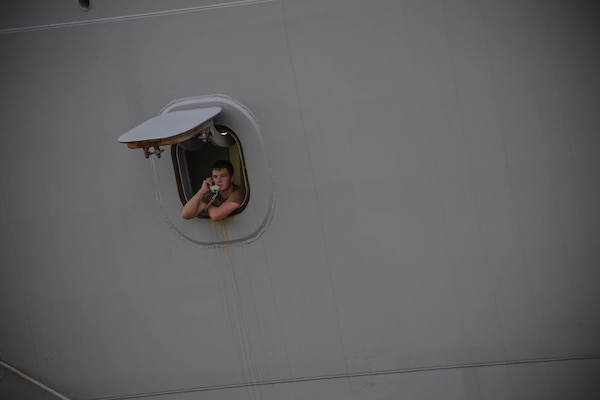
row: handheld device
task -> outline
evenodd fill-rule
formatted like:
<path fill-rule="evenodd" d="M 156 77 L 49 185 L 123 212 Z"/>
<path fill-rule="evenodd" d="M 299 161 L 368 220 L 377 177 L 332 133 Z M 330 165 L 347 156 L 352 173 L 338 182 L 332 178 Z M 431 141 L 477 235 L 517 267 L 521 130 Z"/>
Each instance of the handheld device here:
<path fill-rule="evenodd" d="M 219 191 L 219 186 L 217 185 L 213 185 L 209 187 L 211 188 L 210 189 L 213 194 L 217 194 Z"/>

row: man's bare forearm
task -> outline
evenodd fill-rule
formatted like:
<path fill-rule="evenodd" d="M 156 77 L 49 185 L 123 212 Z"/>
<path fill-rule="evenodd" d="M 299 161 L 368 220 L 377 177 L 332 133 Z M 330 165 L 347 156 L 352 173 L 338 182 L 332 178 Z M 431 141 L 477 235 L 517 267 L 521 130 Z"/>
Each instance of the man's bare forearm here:
<path fill-rule="evenodd" d="M 187 202 L 183 208 L 181 216 L 185 219 L 191 219 L 196 217 L 199 213 L 203 211 L 207 204 L 202 201 L 202 197 L 208 192 L 208 188 L 205 188 L 204 184 L 193 197 Z"/>

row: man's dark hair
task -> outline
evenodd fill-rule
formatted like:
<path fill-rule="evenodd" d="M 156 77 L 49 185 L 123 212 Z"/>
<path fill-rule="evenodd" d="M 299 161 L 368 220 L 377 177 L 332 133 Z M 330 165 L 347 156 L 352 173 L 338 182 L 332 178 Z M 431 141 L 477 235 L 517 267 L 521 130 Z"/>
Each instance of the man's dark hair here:
<path fill-rule="evenodd" d="M 211 171 L 216 169 L 220 170 L 221 169 L 227 169 L 230 175 L 234 175 L 234 170 L 233 166 L 229 161 L 225 160 L 217 160 L 217 161 L 213 163 L 211 170 Z"/>

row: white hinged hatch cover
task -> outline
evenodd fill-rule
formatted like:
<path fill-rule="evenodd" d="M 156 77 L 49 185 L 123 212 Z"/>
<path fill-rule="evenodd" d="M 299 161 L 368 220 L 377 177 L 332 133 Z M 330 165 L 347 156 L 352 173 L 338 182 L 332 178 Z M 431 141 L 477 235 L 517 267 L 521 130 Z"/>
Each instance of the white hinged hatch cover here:
<path fill-rule="evenodd" d="M 221 107 L 208 107 L 204 108 L 175 111 L 159 115 L 146 121 L 117 138 L 119 142 L 127 144 L 130 149 L 143 148 L 145 157 L 148 158 L 150 154 L 156 154 L 159 158 L 161 151 L 160 146 L 180 143 L 203 133 L 206 129 L 210 129 L 213 124 L 213 118 L 221 111 Z M 150 148 L 154 148 L 154 153 L 149 151 Z"/>

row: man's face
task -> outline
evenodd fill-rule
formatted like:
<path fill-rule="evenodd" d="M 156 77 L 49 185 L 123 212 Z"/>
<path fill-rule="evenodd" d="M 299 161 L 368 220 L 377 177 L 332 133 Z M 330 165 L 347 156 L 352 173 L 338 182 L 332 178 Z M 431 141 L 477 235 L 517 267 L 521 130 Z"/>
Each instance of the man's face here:
<path fill-rule="evenodd" d="M 220 191 L 225 191 L 231 187 L 233 181 L 233 177 L 226 168 L 221 169 L 212 169 L 212 175 L 213 183 L 219 186 Z"/>

